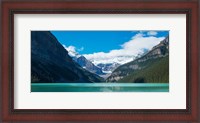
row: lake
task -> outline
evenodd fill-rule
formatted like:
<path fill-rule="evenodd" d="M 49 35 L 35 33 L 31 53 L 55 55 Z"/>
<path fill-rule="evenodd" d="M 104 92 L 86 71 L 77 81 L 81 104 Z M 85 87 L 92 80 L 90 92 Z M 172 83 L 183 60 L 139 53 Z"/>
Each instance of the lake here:
<path fill-rule="evenodd" d="M 128 83 L 32 83 L 31 86 L 31 92 L 169 92 L 169 84 L 167 83 Z"/>

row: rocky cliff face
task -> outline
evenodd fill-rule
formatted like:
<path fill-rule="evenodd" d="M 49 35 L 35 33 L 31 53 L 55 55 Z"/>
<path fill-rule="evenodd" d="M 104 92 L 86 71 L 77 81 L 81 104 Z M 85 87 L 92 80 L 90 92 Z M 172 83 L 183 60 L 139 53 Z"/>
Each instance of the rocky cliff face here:
<path fill-rule="evenodd" d="M 169 37 L 167 36 L 166 38 L 157 45 L 152 48 L 152 50 L 151 50 L 141 57 L 135 60 L 138 62 L 143 62 L 149 59 L 153 59 L 161 57 L 163 57 L 169 54 Z"/>
<path fill-rule="evenodd" d="M 54 35 L 47 31 L 32 31 L 31 34 L 31 82 L 47 83 L 56 82 L 80 82 L 78 83 L 85 82 L 100 82 L 104 79 L 96 75 L 89 72 L 73 61 L 66 50 L 57 40 Z"/>
<path fill-rule="evenodd" d="M 91 62 L 84 57 L 85 56 L 81 56 L 77 58 L 74 58 L 74 62 L 75 61 L 81 66 L 85 69 L 89 71 L 98 75 L 104 75 L 104 74 L 101 69 L 102 68 L 100 68 L 96 66 Z"/>
<path fill-rule="evenodd" d="M 115 82 L 120 80 L 129 75 L 133 72 L 135 71 L 139 71 L 144 69 L 154 63 L 155 63 L 165 57 L 169 55 L 169 37 L 167 37 L 157 45 L 155 46 L 149 51 L 140 57 L 131 62 L 125 64 L 120 66 L 115 70 L 113 72 L 107 79 L 106 81 L 109 82 Z"/>

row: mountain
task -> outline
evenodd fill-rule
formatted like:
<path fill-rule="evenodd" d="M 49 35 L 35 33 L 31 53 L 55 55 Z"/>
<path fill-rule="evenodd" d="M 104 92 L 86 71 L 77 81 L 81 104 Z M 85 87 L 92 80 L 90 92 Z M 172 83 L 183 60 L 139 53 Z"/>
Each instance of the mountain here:
<path fill-rule="evenodd" d="M 77 54 L 73 56 L 72 55 L 72 59 L 85 69 L 91 72 L 96 74 L 105 79 L 109 76 L 111 75 L 112 71 L 118 67 L 119 66 L 121 65 L 118 63 L 112 63 L 102 64 L 104 63 L 98 64 L 96 65 L 91 62 L 92 61 L 87 60 L 84 56 Z"/>
<path fill-rule="evenodd" d="M 100 77 L 107 78 L 111 74 L 113 70 L 117 68 L 120 64 L 115 62 L 113 63 L 101 63 L 96 65 L 85 57 L 86 56 L 81 55 L 78 53 L 72 50 L 69 50 L 68 53 L 76 63 L 77 63 L 83 68 L 87 70 L 100 76 Z M 64 46 L 66 50 L 67 50 L 66 46 Z"/>
<path fill-rule="evenodd" d="M 114 63 L 116 62 L 112 63 L 101 63 L 96 65 L 100 68 L 102 69 L 100 70 L 102 70 L 104 74 L 98 76 L 104 77 L 102 78 L 107 79 L 115 69 L 119 66 L 121 65 L 118 63 Z"/>
<path fill-rule="evenodd" d="M 147 82 L 151 82 L 168 83 L 169 81 L 169 37 L 167 36 L 166 38 L 157 45 L 155 46 L 149 51 L 140 57 L 134 60 L 133 61 L 120 66 L 116 69 L 113 72 L 107 79 L 106 81 L 109 82 L 134 82 L 138 83 Z"/>
<path fill-rule="evenodd" d="M 120 82 L 128 82 L 145 83 L 169 83 L 169 56 L 165 56 L 167 57 L 162 57 L 158 58 L 155 60 L 149 60 L 148 63 L 150 65 L 146 65 L 145 68 L 144 68 L 140 70 L 131 72 L 129 75 L 117 81 Z"/>
<path fill-rule="evenodd" d="M 95 82 L 100 82 L 104 79 L 84 69 L 79 65 L 75 62 L 72 59 L 68 54 L 68 53 L 64 47 L 59 43 L 55 37 L 51 32 L 47 31 L 31 31 L 31 82 L 36 83 L 43 83 L 64 82 L 71 82 L 69 83 L 77 82 L 81 83 L 88 82 L 88 83 Z"/>
<path fill-rule="evenodd" d="M 77 57 L 73 57 L 74 62 L 75 61 L 81 66 L 85 69 L 89 71 L 98 75 L 103 75 L 106 74 L 102 72 L 101 68 L 98 67 L 94 65 L 91 61 L 87 60 L 84 56 L 79 56 Z"/>
<path fill-rule="evenodd" d="M 108 63 L 104 64 L 104 63 L 97 64 L 97 66 L 101 68 L 104 73 L 111 73 L 119 66 L 121 65 L 118 63 L 114 63 L 116 62 L 112 63 Z"/>

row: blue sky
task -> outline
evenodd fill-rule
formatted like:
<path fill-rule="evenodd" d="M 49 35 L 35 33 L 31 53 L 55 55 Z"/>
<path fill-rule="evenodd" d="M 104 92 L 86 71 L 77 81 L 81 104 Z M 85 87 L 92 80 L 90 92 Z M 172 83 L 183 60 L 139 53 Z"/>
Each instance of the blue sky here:
<path fill-rule="evenodd" d="M 160 31 L 150 30 L 148 31 L 51 31 L 52 33 L 65 48 L 68 51 L 69 55 L 73 57 L 77 55 L 77 54 L 85 56 L 86 58 L 95 64 L 104 63 L 112 63 L 116 62 L 120 64 L 123 64 L 129 62 L 134 59 L 137 55 L 141 55 L 142 54 L 146 51 L 151 50 L 152 47 L 156 45 L 161 41 L 167 36 L 169 35 L 169 31 Z"/>
<path fill-rule="evenodd" d="M 67 46 L 74 46 L 78 50 L 80 54 L 90 54 L 96 52 L 108 52 L 111 50 L 116 49 L 120 49 L 122 44 L 123 44 L 131 39 L 132 37 L 141 32 L 141 31 L 51 31 L 61 44 Z M 158 34 L 154 37 L 162 37 L 168 35 L 168 31 L 156 31 L 157 33 Z M 144 38 L 150 36 L 146 34 L 150 31 L 142 31 L 142 32 L 144 34 Z"/>

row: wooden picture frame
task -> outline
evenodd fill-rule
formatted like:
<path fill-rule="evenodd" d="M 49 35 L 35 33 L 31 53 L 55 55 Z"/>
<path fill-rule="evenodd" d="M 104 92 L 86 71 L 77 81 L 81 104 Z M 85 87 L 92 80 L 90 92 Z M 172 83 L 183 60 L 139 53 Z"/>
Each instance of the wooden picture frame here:
<path fill-rule="evenodd" d="M 116 1 L 112 0 L 108 1 L 80 1 L 82 0 L 68 1 L 45 0 L 37 1 L 23 1 L 5 0 L 1 2 L 1 74 L 1 118 L 1 122 L 26 121 L 90 121 L 122 121 L 120 122 L 129 121 L 135 122 L 150 121 L 166 121 L 189 122 L 194 123 L 200 122 L 199 115 L 200 117 L 199 107 L 200 103 L 199 98 L 199 57 L 199 35 L 198 37 L 199 29 L 199 1 L 195 0 L 159 1 L 160 0 L 148 1 L 144 0 L 138 1 L 131 0 L 125 1 Z M 14 34 L 14 14 L 42 14 L 71 14 L 69 13 L 77 14 L 186 14 L 187 18 L 186 22 L 187 24 L 187 33 L 186 37 L 187 47 L 186 58 L 187 56 L 186 65 L 187 63 L 186 101 L 187 109 L 114 109 L 45 109 L 14 109 Z"/>

